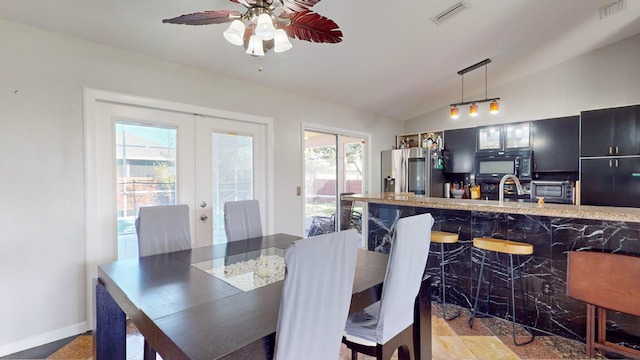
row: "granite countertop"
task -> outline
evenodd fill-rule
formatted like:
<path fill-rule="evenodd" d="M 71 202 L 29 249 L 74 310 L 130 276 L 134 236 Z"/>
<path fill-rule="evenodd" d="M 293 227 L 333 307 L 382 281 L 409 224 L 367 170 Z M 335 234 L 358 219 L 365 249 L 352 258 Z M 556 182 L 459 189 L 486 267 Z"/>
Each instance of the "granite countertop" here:
<path fill-rule="evenodd" d="M 343 195 L 343 199 L 360 202 L 441 209 L 508 213 L 526 215 L 571 218 L 629 222 L 640 222 L 640 208 L 635 208 L 555 204 L 546 203 L 541 206 L 536 203 L 518 202 L 512 202 L 506 201 L 502 203 L 492 200 L 480 200 L 426 197 L 427 196 L 387 193 L 380 193 L 376 194 Z"/>

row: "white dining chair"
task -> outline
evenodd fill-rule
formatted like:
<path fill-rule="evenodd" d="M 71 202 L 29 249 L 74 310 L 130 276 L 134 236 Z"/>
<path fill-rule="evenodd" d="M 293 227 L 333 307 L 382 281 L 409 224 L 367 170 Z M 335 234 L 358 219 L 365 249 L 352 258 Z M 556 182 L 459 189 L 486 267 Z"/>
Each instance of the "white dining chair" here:
<path fill-rule="evenodd" d="M 263 236 L 258 200 L 244 200 L 240 201 L 224 202 L 224 220 L 225 232 L 228 242 L 250 239 L 251 238 Z"/>
<path fill-rule="evenodd" d="M 192 247 L 189 220 L 189 209 L 188 205 L 169 205 L 167 206 L 158 206 L 140 207 L 135 223 L 138 241 L 139 257 L 148 256 L 170 252 L 191 249 Z M 143 358 L 146 360 L 156 359 L 156 353 L 145 338 L 144 343 L 144 351 Z"/>
<path fill-rule="evenodd" d="M 361 243 L 360 237 L 356 230 L 337 232 L 296 241 L 285 252 L 286 271 L 277 323 L 275 353 L 275 360 L 338 360 L 342 338 L 352 295 L 358 249 Z"/>
<path fill-rule="evenodd" d="M 416 359 L 413 333 L 414 311 L 414 304 L 422 282 L 428 256 L 431 236 L 431 229 L 434 222 L 433 217 L 429 214 L 423 214 L 399 219 L 396 223 L 380 301 L 368 307 L 364 311 L 351 315 L 347 321 L 343 342 L 352 352 L 352 359 L 356 359 L 358 352 L 375 357 L 379 360 L 389 360 L 397 348 L 399 359 Z"/>
<path fill-rule="evenodd" d="M 192 247 L 189 220 L 189 209 L 188 205 L 171 205 L 167 206 L 156 206 L 142 207 L 139 209 L 138 216 L 135 223 L 138 240 L 139 257 L 141 257 L 193 248 Z"/>

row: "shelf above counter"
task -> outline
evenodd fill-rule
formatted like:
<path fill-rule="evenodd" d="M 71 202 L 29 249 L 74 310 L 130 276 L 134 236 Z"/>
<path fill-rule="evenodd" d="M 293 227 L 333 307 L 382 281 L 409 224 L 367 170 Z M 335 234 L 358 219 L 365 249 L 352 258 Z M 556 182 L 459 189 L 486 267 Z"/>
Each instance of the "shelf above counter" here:
<path fill-rule="evenodd" d="M 416 207 L 468 211 L 493 212 L 537 216 L 543 216 L 569 218 L 612 221 L 633 222 L 640 223 L 640 209 L 635 208 L 599 206 L 552 204 L 546 203 L 541 206 L 536 203 L 516 202 L 506 201 L 502 203 L 492 200 L 478 200 L 428 197 L 417 195 L 413 195 L 389 193 L 378 193 L 376 194 L 366 194 L 344 195 L 342 199 L 360 202 L 413 207 Z"/>

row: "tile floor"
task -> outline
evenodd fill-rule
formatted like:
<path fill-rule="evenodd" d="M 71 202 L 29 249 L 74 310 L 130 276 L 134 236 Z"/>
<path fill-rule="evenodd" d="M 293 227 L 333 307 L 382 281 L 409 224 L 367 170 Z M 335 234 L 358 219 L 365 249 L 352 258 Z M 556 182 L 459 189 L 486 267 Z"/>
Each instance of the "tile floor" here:
<path fill-rule="evenodd" d="M 465 309 L 461 309 L 462 315 L 458 318 L 447 322 L 441 317 L 440 306 L 434 304 L 432 314 L 432 352 L 434 360 L 449 359 L 507 360 L 514 359 L 586 359 L 584 344 L 559 337 L 538 335 L 532 343 L 522 346 L 514 346 L 511 334 L 511 323 L 496 318 L 477 318 L 472 329 L 468 327 L 469 312 Z M 80 335 L 64 345 L 59 345 L 57 349 L 42 350 L 50 353 L 34 357 L 30 354 L 37 353 L 36 349 L 29 350 L 8 356 L 0 359 L 56 359 L 73 360 L 77 359 L 88 360 L 92 359 L 92 335 Z M 130 325 L 127 332 L 127 359 L 142 359 L 143 338 L 134 326 Z M 346 360 L 350 358 L 348 350 L 343 346 L 340 360 Z M 525 341 L 527 334 L 523 328 L 518 328 L 517 335 Z M 367 356 L 359 355 L 358 360 L 364 360 L 373 359 Z M 455 311 L 454 307 L 448 307 L 448 310 Z"/>

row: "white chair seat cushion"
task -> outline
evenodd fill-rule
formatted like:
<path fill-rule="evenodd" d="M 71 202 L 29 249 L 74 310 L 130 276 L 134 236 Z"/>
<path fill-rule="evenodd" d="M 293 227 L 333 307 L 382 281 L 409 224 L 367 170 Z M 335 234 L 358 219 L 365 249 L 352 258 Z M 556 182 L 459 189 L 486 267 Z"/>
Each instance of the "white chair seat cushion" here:
<path fill-rule="evenodd" d="M 346 333 L 346 339 L 363 345 L 375 346 L 377 344 L 376 333 L 379 318 L 380 306 L 380 302 L 378 301 L 363 310 L 348 317 L 345 329 Z M 350 340 L 351 337 L 355 340 Z"/>

